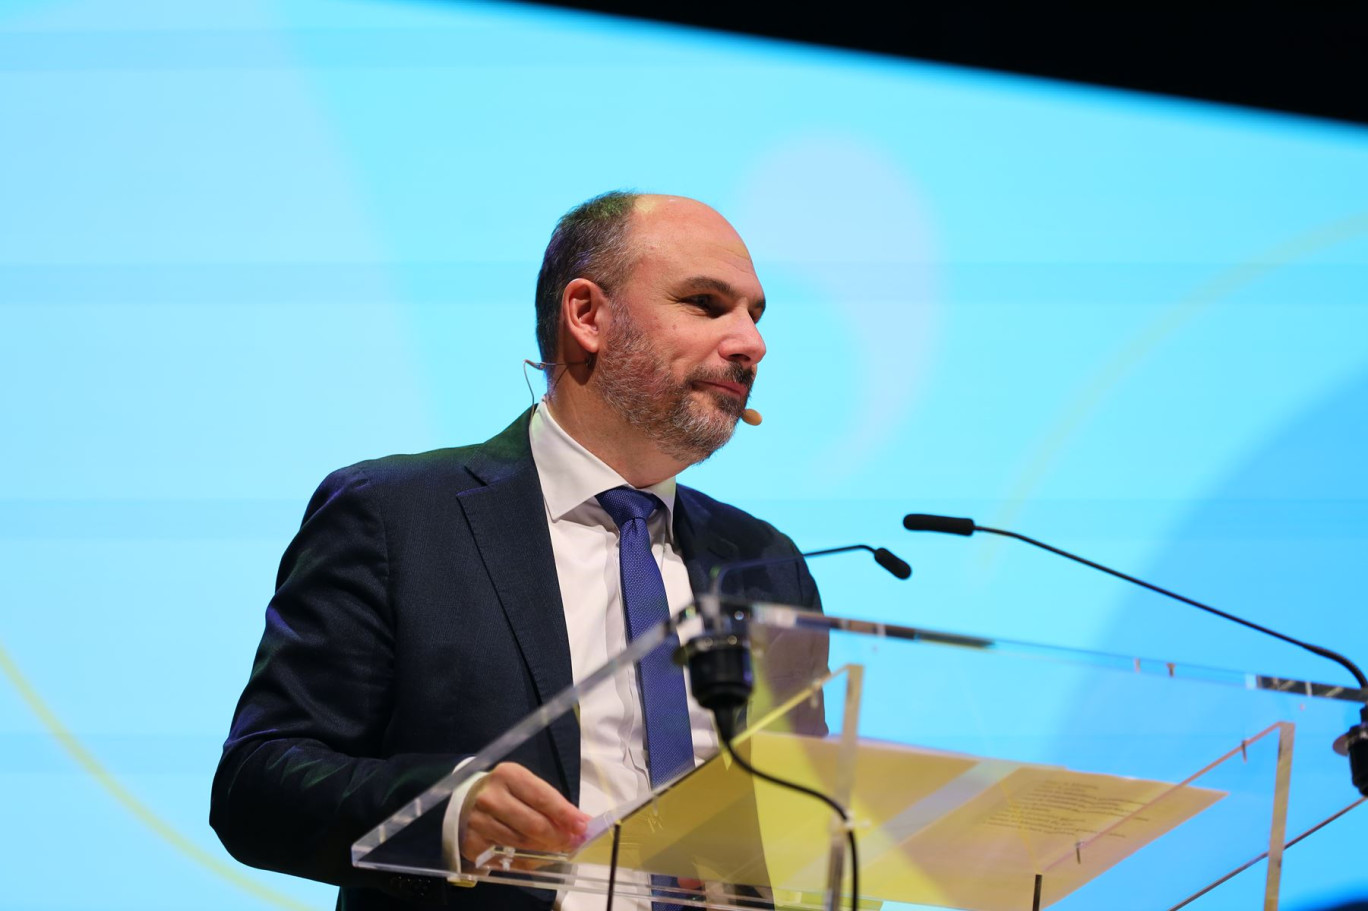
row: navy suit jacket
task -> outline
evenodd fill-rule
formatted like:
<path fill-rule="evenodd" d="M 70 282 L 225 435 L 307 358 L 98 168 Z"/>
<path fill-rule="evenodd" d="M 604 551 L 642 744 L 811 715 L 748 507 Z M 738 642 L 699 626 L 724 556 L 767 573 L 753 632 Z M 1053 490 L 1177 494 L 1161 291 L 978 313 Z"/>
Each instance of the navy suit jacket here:
<path fill-rule="evenodd" d="M 249 683 L 241 697 L 213 784 L 211 823 L 230 852 L 241 862 L 341 885 L 339 907 L 402 908 L 435 903 L 467 908 L 546 908 L 551 895 L 486 885 L 458 890 L 435 878 L 405 877 L 355 869 L 350 862 L 350 844 L 572 682 L 571 658 L 541 488 L 528 441 L 529 411 L 486 444 L 362 462 L 331 474 L 313 495 L 298 534 L 285 552 Z M 695 591 L 705 590 L 711 568 L 732 561 L 797 554 L 793 543 L 769 524 L 680 485 L 673 527 Z M 513 757 L 577 802 L 580 752 L 578 724 L 568 715 Z M 802 561 L 727 576 L 749 597 L 820 608 L 814 582 Z M 823 668 L 825 653 L 800 659 Z"/>

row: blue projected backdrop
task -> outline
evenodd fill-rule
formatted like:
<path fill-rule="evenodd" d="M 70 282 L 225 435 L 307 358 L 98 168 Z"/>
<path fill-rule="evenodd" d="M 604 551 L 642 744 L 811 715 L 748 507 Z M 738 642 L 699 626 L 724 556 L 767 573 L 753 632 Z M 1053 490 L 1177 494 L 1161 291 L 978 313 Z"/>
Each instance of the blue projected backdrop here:
<path fill-rule="evenodd" d="M 261 628 L 277 562 L 315 485 L 331 469 L 372 456 L 484 440 L 529 404 L 519 360 L 535 355 L 530 299 L 542 248 L 556 218 L 576 202 L 615 186 L 689 194 L 717 206 L 747 238 L 771 304 L 764 324 L 769 350 L 753 400 L 766 419 L 685 478 L 778 524 L 807 549 L 867 540 L 899 550 L 918 570 L 906 586 L 839 560 L 815 565 L 829 610 L 954 630 L 1340 682 L 1337 667 L 1022 548 L 904 534 L 904 511 L 944 512 L 1018 529 L 1368 661 L 1363 559 L 1368 523 L 1368 134 L 1361 128 L 513 5 L 364 2 L 8 0 L 0 9 L 0 420 L 6 432 L 0 458 L 0 799 L 5 807 L 0 908 L 330 908 L 332 888 L 237 866 L 207 828 L 208 783 Z M 1368 820 L 1351 816 L 1287 855 L 1283 907 L 1301 910 L 1368 893 L 1360 858 Z"/>

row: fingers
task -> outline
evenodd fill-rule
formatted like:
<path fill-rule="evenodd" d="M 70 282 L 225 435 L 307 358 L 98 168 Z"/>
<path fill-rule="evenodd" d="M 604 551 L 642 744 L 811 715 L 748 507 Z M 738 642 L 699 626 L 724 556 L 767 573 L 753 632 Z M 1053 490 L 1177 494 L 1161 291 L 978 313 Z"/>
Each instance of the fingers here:
<path fill-rule="evenodd" d="M 464 811 L 464 831 L 460 846 L 462 855 L 472 860 L 492 845 L 501 845 L 518 849 L 554 853 L 568 852 L 582 843 L 589 818 L 550 785 L 517 763 L 502 763 L 491 771 L 468 797 Z"/>
<path fill-rule="evenodd" d="M 587 827 L 590 817 L 567 800 L 560 792 L 525 768 L 515 763 L 504 763 L 494 769 L 491 777 L 501 777 L 506 779 L 510 793 L 519 801 L 563 831 L 576 835 L 582 835 Z"/>
<path fill-rule="evenodd" d="M 512 847 L 553 852 L 565 850 L 572 846 L 574 833 L 560 829 L 547 817 L 522 801 L 517 796 L 502 788 L 487 785 L 477 797 L 468 826 L 491 840 Z"/>
<path fill-rule="evenodd" d="M 493 845 L 518 846 L 526 840 L 522 834 L 510 828 L 492 817 L 485 815 L 479 815 L 467 824 L 467 832 L 478 837 L 480 843 L 475 851 L 477 855 Z"/>

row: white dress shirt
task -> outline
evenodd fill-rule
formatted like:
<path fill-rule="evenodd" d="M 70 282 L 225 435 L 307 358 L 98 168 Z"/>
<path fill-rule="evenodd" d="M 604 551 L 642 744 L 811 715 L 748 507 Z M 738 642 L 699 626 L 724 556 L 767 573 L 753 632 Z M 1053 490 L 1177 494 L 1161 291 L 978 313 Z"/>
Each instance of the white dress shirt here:
<path fill-rule="evenodd" d="M 598 493 L 628 484 L 618 473 L 575 440 L 557 423 L 544 398 L 530 419 L 530 446 L 541 484 L 568 635 L 573 677 L 576 684 L 627 646 L 626 627 L 620 589 L 619 531 L 596 499 Z M 645 750 L 644 721 L 636 674 L 621 673 L 581 698 L 579 720 L 581 748 L 580 809 L 593 817 L 650 792 Z M 661 570 L 671 613 L 678 612 L 694 599 L 685 563 L 675 544 L 673 528 L 676 482 L 671 478 L 645 488 L 665 505 L 648 519 L 653 553 Z M 688 702 L 696 763 L 716 752 L 717 744 L 710 715 L 690 695 Z M 586 893 L 562 892 L 555 906 L 563 911 L 585 911 L 603 906 L 603 897 Z M 468 790 L 453 794 L 451 809 L 460 807 Z M 457 831 L 449 808 L 447 834 Z"/>
<path fill-rule="evenodd" d="M 531 419 L 531 449 L 541 482 L 569 640 L 573 677 L 576 684 L 627 646 L 625 617 L 620 590 L 619 531 L 596 499 L 598 492 L 629 484 L 617 473 L 558 426 L 544 399 Z M 585 696 L 580 705 L 581 757 L 580 808 L 595 816 L 621 803 L 649 793 L 650 787 L 644 747 L 644 721 L 635 674 L 619 674 L 613 685 L 603 684 Z M 663 576 L 667 598 L 672 614 L 687 606 L 693 597 L 686 566 L 674 543 L 673 518 L 677 482 L 672 478 L 643 489 L 657 496 L 665 506 L 648 519 L 653 552 Z M 696 761 L 716 750 L 709 713 L 689 698 Z"/>

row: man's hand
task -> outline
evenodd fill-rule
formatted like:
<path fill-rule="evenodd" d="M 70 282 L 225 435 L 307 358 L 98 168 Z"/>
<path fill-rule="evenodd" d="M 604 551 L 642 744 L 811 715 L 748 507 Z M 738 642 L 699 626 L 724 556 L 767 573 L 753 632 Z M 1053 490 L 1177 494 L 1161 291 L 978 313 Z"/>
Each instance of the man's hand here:
<path fill-rule="evenodd" d="M 471 862 L 493 845 L 550 853 L 568 852 L 583 843 L 590 817 L 572 804 L 553 787 L 517 763 L 505 762 L 498 765 L 485 776 L 467 797 L 462 811 L 463 823 L 460 844 L 461 854 Z"/>

